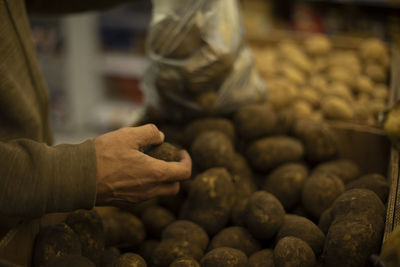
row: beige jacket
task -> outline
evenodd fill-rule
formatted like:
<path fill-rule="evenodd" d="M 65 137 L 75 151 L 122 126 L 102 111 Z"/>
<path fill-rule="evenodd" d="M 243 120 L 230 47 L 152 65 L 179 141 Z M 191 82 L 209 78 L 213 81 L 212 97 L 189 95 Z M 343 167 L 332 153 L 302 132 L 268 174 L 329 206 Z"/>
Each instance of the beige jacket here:
<path fill-rule="evenodd" d="M 29 265 L 31 261 L 31 254 L 34 237 L 44 220 L 43 215 L 50 213 L 71 211 L 77 209 L 90 209 L 94 206 L 96 191 L 96 166 L 94 145 L 91 140 L 78 145 L 65 145 L 51 146 L 52 137 L 48 117 L 48 95 L 47 88 L 40 71 L 26 11 L 49 13 L 59 13 L 88 10 L 94 8 L 100 8 L 123 1 L 100 0 L 0 0 L 0 241 L 0 258 L 25 266 Z"/>

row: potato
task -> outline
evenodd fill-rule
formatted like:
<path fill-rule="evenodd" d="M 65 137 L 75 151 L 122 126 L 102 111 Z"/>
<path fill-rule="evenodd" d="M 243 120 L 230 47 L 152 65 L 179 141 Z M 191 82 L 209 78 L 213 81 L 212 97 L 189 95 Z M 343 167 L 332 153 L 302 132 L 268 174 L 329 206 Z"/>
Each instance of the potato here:
<path fill-rule="evenodd" d="M 324 98 L 321 106 L 322 112 L 325 118 L 335 120 L 343 120 L 347 121 L 350 120 L 354 118 L 354 112 L 351 106 L 345 101 L 338 97 L 330 96 L 332 97 L 326 97 Z"/>
<path fill-rule="evenodd" d="M 326 91 L 325 96 L 333 96 L 338 97 L 343 100 L 347 102 L 347 104 L 351 104 L 354 102 L 352 92 L 348 86 L 340 82 L 334 82 L 330 84 L 329 84 L 327 92 Z"/>
<path fill-rule="evenodd" d="M 198 245 L 203 251 L 207 248 L 209 242 L 209 238 L 207 234 L 203 228 L 193 222 L 184 220 L 177 220 L 169 225 L 165 228 L 162 234 L 162 240 L 173 239 L 181 240 Z"/>
<path fill-rule="evenodd" d="M 198 119 L 191 122 L 186 126 L 184 130 L 185 142 L 188 145 L 192 144 L 192 143 L 197 136 L 206 131 L 215 130 L 220 131 L 230 138 L 229 139 L 233 141 L 235 137 L 235 131 L 234 126 L 232 122 L 226 119 L 216 117 L 218 118 L 210 118 Z"/>
<path fill-rule="evenodd" d="M 146 240 L 140 245 L 139 249 L 139 253 L 144 260 L 148 263 L 150 263 L 152 258 L 152 255 L 156 247 L 159 245 L 160 241 L 156 240 Z"/>
<path fill-rule="evenodd" d="M 210 45 L 207 44 L 198 51 L 194 57 L 185 62 L 183 75 L 185 79 L 187 87 L 191 92 L 198 94 L 206 91 L 211 92 L 216 92 L 219 88 L 235 64 L 243 63 L 243 55 L 246 54 L 242 52 L 237 58 L 234 51 L 216 49 Z"/>
<path fill-rule="evenodd" d="M 179 258 L 173 261 L 169 267 L 200 267 L 199 263 L 194 258 L 190 257 L 181 257 L 183 258 Z"/>
<path fill-rule="evenodd" d="M 249 258 L 248 267 L 274 267 L 274 261 L 273 250 L 269 249 L 264 249 L 252 254 Z"/>
<path fill-rule="evenodd" d="M 372 191 L 368 189 L 360 189 L 356 188 L 345 192 L 336 199 L 332 205 L 331 209 L 331 214 L 334 219 L 342 218 L 350 216 L 354 216 L 355 217 L 363 215 L 367 215 L 366 217 L 370 218 L 370 224 L 372 220 L 378 224 L 383 224 L 385 215 L 385 209 L 384 205 L 378 196 Z"/>
<path fill-rule="evenodd" d="M 323 35 L 315 35 L 306 39 L 304 44 L 305 48 L 306 51 L 311 55 L 316 56 L 321 55 L 325 55 L 329 53 L 332 47 L 332 45 L 330 39 Z"/>
<path fill-rule="evenodd" d="M 271 193 L 279 200 L 286 210 L 290 210 L 291 209 L 300 202 L 302 189 L 305 182 L 308 177 L 308 170 L 306 166 L 302 164 L 296 163 L 288 163 L 276 168 L 268 175 L 264 185 L 262 189 Z"/>
<path fill-rule="evenodd" d="M 311 107 L 315 108 L 319 106 L 320 104 L 320 96 L 318 91 L 314 89 L 307 87 L 306 87 L 299 90 L 299 94 L 298 96 L 299 100 L 306 101 Z"/>
<path fill-rule="evenodd" d="M 168 66 L 160 65 L 155 79 L 155 84 L 156 88 L 160 95 L 171 94 L 178 94 L 184 92 L 184 83 L 183 78 L 181 74 L 178 69 Z M 150 116 L 150 121 L 152 121 L 151 119 L 165 116 L 158 110 L 151 110 L 152 115 Z"/>
<path fill-rule="evenodd" d="M 350 183 L 346 185 L 346 190 L 348 190 L 356 188 L 363 188 L 368 189 L 376 193 L 379 197 L 383 203 L 385 203 L 387 199 L 389 192 L 390 187 L 388 182 L 385 177 L 380 174 L 374 173 L 375 174 L 371 174 L 365 175 Z"/>
<path fill-rule="evenodd" d="M 238 109 L 234 115 L 234 122 L 240 136 L 247 140 L 251 140 L 272 134 L 276 124 L 277 120 L 277 116 L 275 112 L 268 106 L 264 104 L 250 104 L 252 105 L 247 105 Z"/>
<path fill-rule="evenodd" d="M 300 86 L 305 84 L 306 83 L 306 79 L 303 73 L 300 71 L 295 67 L 289 63 L 284 63 L 279 67 L 279 71 L 281 75 L 289 80 L 296 85 Z"/>
<path fill-rule="evenodd" d="M 178 216 L 183 202 L 186 197 L 187 189 L 188 185 L 187 184 L 191 182 L 191 179 L 188 180 L 184 182 L 181 182 L 181 186 L 180 191 L 179 193 L 175 195 L 161 196 L 158 197 L 159 203 L 159 205 L 165 208 L 170 211 L 170 212 L 176 216 Z"/>
<path fill-rule="evenodd" d="M 334 219 L 332 212 L 332 208 L 331 207 L 327 209 L 321 214 L 321 215 L 319 219 L 318 226 L 324 234 L 327 234 L 328 231 L 330 226 Z"/>
<path fill-rule="evenodd" d="M 310 117 L 312 113 L 312 107 L 307 101 L 301 100 L 296 100 L 292 105 L 292 109 L 298 119 L 302 119 Z"/>
<path fill-rule="evenodd" d="M 121 252 L 115 247 L 110 247 L 105 249 L 103 254 L 102 256 L 101 267 L 112 267 L 114 263 L 119 257 L 121 254 Z"/>
<path fill-rule="evenodd" d="M 40 266 L 51 267 L 72 267 L 70 266 L 79 267 L 95 267 L 96 265 L 87 258 L 79 255 L 63 255 L 65 256 L 61 256 L 53 258 L 46 264 Z"/>
<path fill-rule="evenodd" d="M 314 266 L 316 263 L 316 258 L 313 251 L 307 243 L 299 238 L 288 236 L 280 239 L 274 249 L 274 262 L 276 267 L 297 266 Z"/>
<path fill-rule="evenodd" d="M 145 211 L 141 218 L 142 221 L 146 229 L 146 231 L 149 236 L 157 239 L 161 237 L 161 234 L 165 227 L 166 227 L 171 223 L 176 220 L 175 216 L 169 211 L 167 209 L 157 206 L 149 208 Z"/>
<path fill-rule="evenodd" d="M 282 205 L 277 198 L 273 195 L 267 192 L 263 191 L 257 191 L 249 198 L 245 210 L 245 224 L 250 233 L 256 238 L 262 240 L 268 239 L 274 236 L 275 234 L 283 224 L 284 220 L 285 211 Z"/>
<path fill-rule="evenodd" d="M 147 265 L 145 261 L 140 255 L 133 253 L 126 253 L 122 255 L 114 262 L 114 263 L 113 267 L 146 267 Z"/>
<path fill-rule="evenodd" d="M 142 222 L 135 216 L 130 213 L 121 210 L 117 208 L 109 207 L 96 207 L 95 210 L 100 216 L 102 218 L 104 229 L 106 246 L 116 246 L 121 248 L 126 247 L 134 247 L 138 245 L 144 241 L 146 236 L 145 229 Z"/>
<path fill-rule="evenodd" d="M 183 28 L 179 31 L 174 31 L 176 34 L 171 35 L 171 30 L 179 28 L 179 21 L 175 18 L 171 16 L 168 16 L 153 26 L 149 37 L 151 50 L 158 55 L 169 58 L 180 59 L 186 58 L 192 55 L 200 49 L 205 43 L 202 37 L 201 29 L 197 23 L 191 24 L 185 24 Z"/>
<path fill-rule="evenodd" d="M 315 75 L 323 72 L 327 69 L 328 65 L 328 63 L 325 56 L 316 56 L 311 59 L 312 63 L 312 68 L 311 75 Z"/>
<path fill-rule="evenodd" d="M 145 153 L 152 157 L 162 160 L 170 162 L 173 161 L 180 161 L 181 157 L 179 148 L 167 142 L 164 142 L 164 143 L 154 146 L 149 150 Z"/>
<path fill-rule="evenodd" d="M 188 198 L 183 205 L 180 215 L 180 218 L 190 220 L 198 224 L 205 229 L 208 234 L 214 234 L 223 228 L 228 221 L 232 207 L 235 201 L 235 189 L 233 184 L 232 177 L 224 168 L 212 168 L 196 176 L 190 187 Z"/>
<path fill-rule="evenodd" d="M 336 137 L 332 130 L 325 124 L 311 121 L 304 120 L 300 120 L 295 123 L 292 130 L 295 137 L 299 138 L 302 142 L 304 146 L 305 150 L 305 156 L 307 160 L 311 163 L 316 163 L 332 159 L 337 156 L 338 150 Z"/>
<path fill-rule="evenodd" d="M 234 225 L 239 226 L 245 226 L 245 220 L 246 212 L 248 201 L 248 197 L 241 199 L 237 199 L 236 203 L 235 204 L 232 209 L 231 214 L 231 220 Z"/>
<path fill-rule="evenodd" d="M 355 92 L 362 92 L 370 94 L 372 93 L 374 89 L 374 85 L 372 81 L 368 76 L 362 75 L 357 78 L 354 89 L 357 91 Z"/>
<path fill-rule="evenodd" d="M 386 110 L 386 103 L 383 101 L 376 100 L 370 103 L 370 108 L 372 112 L 375 117 L 378 117 L 379 113 L 380 113 Z"/>
<path fill-rule="evenodd" d="M 340 159 L 338 160 L 334 160 L 325 162 L 318 165 L 313 169 L 312 174 L 333 174 L 335 175 L 342 180 L 344 184 L 346 184 L 357 179 L 360 173 L 359 167 L 358 167 L 356 163 L 350 160 L 344 159 Z"/>
<path fill-rule="evenodd" d="M 291 108 L 285 108 L 277 112 L 277 122 L 275 127 L 274 134 L 279 135 L 287 135 L 289 134 L 296 119 L 296 115 Z"/>
<path fill-rule="evenodd" d="M 324 76 L 319 75 L 315 75 L 311 77 L 309 81 L 309 85 L 313 88 L 320 93 L 324 93 L 326 92 L 328 87 L 328 83 Z"/>
<path fill-rule="evenodd" d="M 353 84 L 353 77 L 352 73 L 347 70 L 341 66 L 342 67 L 336 66 L 329 68 L 328 76 L 330 80 L 331 81 L 335 81 L 343 83 L 349 86 L 352 86 Z"/>
<path fill-rule="evenodd" d="M 198 166 L 200 170 L 204 170 L 216 167 L 229 167 L 235 153 L 233 145 L 231 141 L 226 135 L 218 131 L 209 131 L 201 134 L 196 138 L 192 144 L 190 149 L 191 153 L 194 163 Z"/>
<path fill-rule="evenodd" d="M 306 242 L 312 249 L 315 255 L 318 256 L 321 254 L 324 245 L 325 235 L 313 222 L 308 219 L 304 217 L 290 214 L 286 214 L 285 217 L 284 222 L 278 232 L 276 236 L 276 240 L 278 241 L 285 237 L 290 236 L 298 238 Z"/>
<path fill-rule="evenodd" d="M 232 175 L 233 182 L 235 190 L 235 197 L 236 201 L 244 198 L 248 197 L 257 190 L 257 186 L 254 181 L 252 172 L 245 160 L 241 155 L 236 153 L 235 160 L 233 161 L 229 170 Z"/>
<path fill-rule="evenodd" d="M 228 248 L 222 247 L 214 249 L 209 252 L 201 259 L 200 264 L 203 267 L 224 267 L 228 266 L 233 267 L 240 267 L 247 266 L 248 260 L 246 255 L 242 251 L 232 248 Z"/>
<path fill-rule="evenodd" d="M 304 185 L 302 192 L 302 205 L 311 216 L 313 219 L 318 219 L 325 210 L 330 207 L 339 195 L 345 191 L 345 187 L 342 181 L 335 175 L 331 174 L 319 173 L 321 174 L 316 174 L 307 179 Z"/>
<path fill-rule="evenodd" d="M 168 267 L 171 263 L 177 259 L 184 257 L 191 257 L 197 260 L 201 259 L 203 255 L 203 251 L 197 244 L 182 240 L 178 239 L 165 239 L 160 242 L 153 252 L 152 257 L 152 262 L 153 266 L 158 267 Z"/>
<path fill-rule="evenodd" d="M 371 227 L 369 220 L 362 216 L 355 216 L 347 219 L 337 221 L 332 224 L 327 234 L 322 258 L 326 267 L 341 266 L 345 267 L 356 266 L 367 266 L 367 262 L 370 255 L 378 252 L 380 247 L 384 223 L 376 227 Z"/>
<path fill-rule="evenodd" d="M 369 105 L 365 103 L 355 103 L 353 104 L 354 116 L 354 120 L 358 122 L 362 122 L 366 123 L 372 115 Z"/>
<path fill-rule="evenodd" d="M 64 223 L 52 225 L 45 228 L 41 229 L 36 238 L 35 245 L 33 251 L 33 260 L 34 266 L 40 266 L 44 265 L 54 258 L 68 255 L 75 256 L 80 256 L 82 252 L 82 246 L 79 239 L 78 235 L 67 225 Z"/>
<path fill-rule="evenodd" d="M 303 156 L 304 152 L 304 148 L 301 142 L 296 139 L 290 137 L 282 136 L 274 136 L 272 137 L 268 137 L 257 140 L 250 144 L 247 150 L 247 156 L 252 166 L 256 169 L 260 171 L 267 171 L 281 164 L 300 160 Z"/>
<path fill-rule="evenodd" d="M 389 94 L 389 90 L 387 86 L 388 85 L 382 84 L 379 84 L 375 85 L 373 90 L 372 93 L 372 94 L 375 99 L 379 99 L 385 101 L 387 100 Z"/>
<path fill-rule="evenodd" d="M 89 211 L 85 210 L 79 210 L 69 214 L 65 222 L 78 236 L 82 246 L 82 256 L 86 257 L 98 266 L 100 264 L 105 245 L 105 240 L 103 224 L 100 216 L 93 210 Z"/>
<path fill-rule="evenodd" d="M 261 244 L 250 234 L 246 228 L 237 226 L 231 226 L 233 227 L 228 227 L 224 229 L 215 235 L 211 241 L 208 249 L 211 250 L 221 247 L 227 247 L 234 248 L 240 250 L 249 256 L 257 251 L 261 249 Z"/>
<path fill-rule="evenodd" d="M 388 49 L 386 45 L 380 40 L 375 38 L 370 38 L 362 43 L 360 47 L 360 54 L 363 59 L 367 61 L 371 61 L 380 62 L 384 56 L 388 54 Z"/>
<path fill-rule="evenodd" d="M 378 65 L 373 63 L 370 63 L 366 65 L 365 70 L 365 74 L 371 79 L 375 82 L 380 83 L 385 83 L 387 80 L 387 74 L 386 69 Z"/>
<path fill-rule="evenodd" d="M 196 102 L 204 113 L 209 114 L 215 114 L 218 108 L 218 97 L 215 91 L 208 91 L 200 94 L 196 97 Z"/>

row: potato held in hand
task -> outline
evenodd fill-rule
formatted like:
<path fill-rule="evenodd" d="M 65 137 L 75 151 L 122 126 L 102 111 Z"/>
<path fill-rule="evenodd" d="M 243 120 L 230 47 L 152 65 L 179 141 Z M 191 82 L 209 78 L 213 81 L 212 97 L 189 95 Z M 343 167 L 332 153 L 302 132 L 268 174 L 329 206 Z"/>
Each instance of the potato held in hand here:
<path fill-rule="evenodd" d="M 247 156 L 249 160 L 253 167 L 260 171 L 267 171 L 281 164 L 301 160 L 303 156 L 304 152 L 304 148 L 301 142 L 296 139 L 290 137 L 282 136 L 276 136 L 272 137 L 268 137 L 260 139 L 250 144 L 249 148 L 247 150 Z"/>
<path fill-rule="evenodd" d="M 145 153 L 152 157 L 162 160 L 167 161 L 178 161 L 181 159 L 180 150 L 175 146 L 169 143 L 165 142 L 159 145 L 155 146 L 154 146 Z"/>

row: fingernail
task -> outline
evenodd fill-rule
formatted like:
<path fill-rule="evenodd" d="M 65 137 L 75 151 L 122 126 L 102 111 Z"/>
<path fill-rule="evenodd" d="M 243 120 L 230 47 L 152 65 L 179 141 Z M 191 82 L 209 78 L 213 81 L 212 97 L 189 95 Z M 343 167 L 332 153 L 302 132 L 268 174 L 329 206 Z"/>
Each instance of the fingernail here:
<path fill-rule="evenodd" d="M 165 137 L 165 136 L 163 132 L 162 131 L 158 131 L 160 132 L 160 136 L 163 141 Z"/>

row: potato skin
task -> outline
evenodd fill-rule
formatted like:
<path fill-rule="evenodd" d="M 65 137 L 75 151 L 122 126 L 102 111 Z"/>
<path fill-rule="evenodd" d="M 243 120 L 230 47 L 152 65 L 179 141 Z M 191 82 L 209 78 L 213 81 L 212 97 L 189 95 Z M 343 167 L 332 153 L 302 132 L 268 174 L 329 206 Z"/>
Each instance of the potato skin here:
<path fill-rule="evenodd" d="M 139 218 L 132 214 L 113 207 L 96 207 L 96 211 L 100 216 L 102 218 L 104 229 L 106 246 L 115 246 L 120 248 L 127 247 L 133 247 L 138 245 L 144 241 L 146 237 L 146 232 L 143 224 Z"/>
<path fill-rule="evenodd" d="M 374 221 L 379 220 L 384 220 L 385 216 L 385 207 L 380 199 L 373 191 L 366 189 L 352 189 L 345 192 L 338 197 L 334 202 L 331 207 L 332 211 L 331 212 L 334 219 L 350 216 L 357 216 L 365 214 Z"/>
<path fill-rule="evenodd" d="M 390 187 L 385 177 L 380 174 L 371 174 L 365 175 L 357 179 L 346 185 L 346 190 L 348 190 L 356 188 L 363 188 L 368 189 L 376 193 L 379 197 L 383 203 L 385 203 L 387 199 L 389 192 Z"/>
<path fill-rule="evenodd" d="M 103 254 L 102 256 L 101 267 L 112 267 L 115 261 L 120 257 L 121 253 L 116 247 L 110 247 L 105 249 Z"/>
<path fill-rule="evenodd" d="M 276 267 L 297 266 L 305 267 L 308 266 L 314 266 L 316 263 L 316 258 L 310 246 L 304 241 L 296 237 L 288 236 L 280 239 L 274 249 L 274 261 Z"/>
<path fill-rule="evenodd" d="M 299 161 L 303 156 L 304 152 L 304 148 L 301 142 L 296 139 L 290 137 L 282 136 L 276 136 L 272 137 L 268 137 L 257 140 L 250 144 L 247 150 L 247 156 L 252 166 L 256 169 L 260 171 L 267 171 L 282 164 L 295 161 Z"/>
<path fill-rule="evenodd" d="M 77 267 L 95 267 L 96 265 L 87 258 L 79 255 L 63 255 L 65 256 L 56 257 L 51 260 L 46 264 L 40 266 L 49 267 L 68 267 L 72 266 Z"/>
<path fill-rule="evenodd" d="M 335 200 L 339 195 L 345 191 L 345 187 L 342 181 L 338 177 L 334 175 L 324 174 L 317 174 L 310 177 L 305 183 L 302 192 L 302 204 L 305 209 L 310 216 L 315 219 L 318 219 L 325 210 L 330 207 Z"/>
<path fill-rule="evenodd" d="M 310 163 L 314 164 L 325 161 L 333 159 L 337 156 L 338 150 L 337 141 L 335 135 L 332 131 L 327 125 L 322 123 L 305 120 L 297 121 L 293 127 L 293 135 L 301 140 L 304 146 L 305 150 L 305 157 Z"/>
<path fill-rule="evenodd" d="M 270 135 L 274 132 L 277 120 L 277 116 L 273 110 L 268 106 L 264 104 L 252 104 L 241 107 L 234 115 L 234 123 L 239 135 L 243 138 L 247 140 L 251 140 L 265 136 Z"/>
<path fill-rule="evenodd" d="M 216 167 L 224 167 L 228 168 L 230 164 L 234 157 L 235 151 L 232 143 L 226 135 L 218 131 L 208 131 L 200 134 L 194 141 L 191 146 L 191 155 L 196 166 L 198 166 L 200 170 L 205 170 Z"/>
<path fill-rule="evenodd" d="M 154 240 L 148 239 L 150 240 L 146 240 L 140 245 L 139 249 L 139 253 L 143 259 L 145 259 L 146 262 L 151 262 L 153 251 L 154 253 L 155 248 L 159 245 L 160 241 L 156 240 Z"/>
<path fill-rule="evenodd" d="M 233 124 L 230 120 L 223 118 L 205 118 L 201 119 L 195 120 L 191 122 L 185 127 L 184 132 L 184 139 L 186 145 L 190 145 L 194 141 L 197 136 L 206 131 L 219 131 L 223 133 L 228 136 L 231 141 L 233 141 L 235 137 L 235 129 Z"/>
<path fill-rule="evenodd" d="M 126 253 L 122 255 L 114 262 L 114 263 L 113 267 L 132 267 L 130 266 L 139 267 L 146 267 L 147 265 L 145 261 L 140 255 L 133 253 Z"/>
<path fill-rule="evenodd" d="M 308 177 L 308 170 L 306 166 L 302 164 L 296 163 L 290 163 L 279 166 L 275 169 L 268 175 L 262 190 L 264 190 L 271 193 L 278 198 L 286 210 L 290 210 L 301 201 L 301 194 L 303 186 L 305 182 Z"/>
<path fill-rule="evenodd" d="M 234 226 L 230 227 L 224 229 L 215 235 L 211 241 L 209 247 L 209 251 L 219 247 L 229 247 L 237 249 L 242 251 L 248 256 L 252 254 L 261 249 L 261 244 L 249 233 L 247 229 L 243 227 Z"/>
<path fill-rule="evenodd" d="M 171 223 L 176 220 L 175 216 L 168 210 L 162 207 L 158 206 L 154 206 L 147 209 L 143 214 L 141 218 L 142 221 L 146 229 L 147 234 L 151 237 L 156 238 L 156 239 L 161 237 L 161 234 L 165 227 L 166 227 Z"/>
<path fill-rule="evenodd" d="M 52 225 L 42 229 L 40 231 L 36 238 L 35 243 L 33 254 L 33 260 L 34 266 L 40 266 L 44 265 L 54 258 L 68 255 L 75 256 L 80 256 L 82 251 L 82 246 L 79 239 L 78 235 L 67 225 L 64 223 Z"/>
<path fill-rule="evenodd" d="M 328 267 L 339 266 L 347 267 L 366 266 L 368 259 L 370 255 L 379 251 L 379 249 L 383 232 L 384 225 L 382 222 L 380 225 L 372 226 L 367 218 L 363 216 L 351 216 L 344 219 L 335 221 L 330 227 L 326 237 L 324 249 L 322 256 L 324 262 L 324 266 Z"/>
<path fill-rule="evenodd" d="M 224 228 L 228 221 L 230 216 L 231 210 L 235 201 L 235 190 L 231 175 L 223 168 L 212 168 L 196 176 L 190 186 L 188 198 L 187 198 L 182 207 L 179 218 L 193 221 L 202 227 L 208 234 L 212 235 Z"/>
<path fill-rule="evenodd" d="M 246 255 L 242 251 L 232 248 L 223 247 L 214 249 L 209 252 L 201 259 L 200 264 L 203 267 L 223 267 L 227 266 L 236 267 L 240 267 L 247 266 L 248 260 Z"/>
<path fill-rule="evenodd" d="M 188 257 L 183 257 L 178 259 L 177 259 L 171 263 L 172 264 L 168 267 L 200 267 L 199 263 L 194 258 Z"/>
<path fill-rule="evenodd" d="M 308 219 L 304 217 L 290 214 L 285 215 L 285 219 L 283 224 L 279 230 L 277 234 L 276 239 L 278 241 L 283 238 L 287 236 L 291 236 L 296 237 L 306 242 L 313 250 L 315 255 L 318 256 L 321 254 L 324 245 L 325 235 L 313 222 Z"/>
<path fill-rule="evenodd" d="M 153 252 L 152 257 L 152 264 L 156 267 L 167 267 L 175 260 L 182 257 L 192 257 L 197 260 L 200 260 L 203 255 L 203 251 L 198 245 L 194 243 L 190 243 L 187 241 L 176 239 L 165 239 L 160 242 Z"/>
<path fill-rule="evenodd" d="M 273 250 L 269 249 L 263 249 L 253 254 L 249 257 L 249 261 L 248 266 L 251 267 L 275 267 L 274 260 Z"/>
<path fill-rule="evenodd" d="M 170 162 L 174 161 L 178 161 L 181 159 L 180 150 L 175 146 L 167 142 L 164 142 L 164 143 L 154 146 L 149 150 L 145 153 L 152 157 L 162 160 Z"/>
<path fill-rule="evenodd" d="M 277 198 L 273 195 L 267 192 L 263 191 L 257 191 L 249 198 L 244 213 L 244 221 L 247 228 L 252 235 L 256 238 L 262 240 L 268 239 L 274 236 L 275 234 L 283 224 L 284 220 L 285 211 L 282 205 Z"/>
<path fill-rule="evenodd" d="M 92 210 L 78 210 L 68 215 L 66 219 L 65 223 L 77 234 L 82 245 L 82 256 L 86 257 L 97 265 L 100 264 L 105 245 L 105 240 L 103 224 L 101 218 L 96 211 Z"/>
<path fill-rule="evenodd" d="M 350 160 L 344 159 L 340 159 L 338 160 L 334 160 L 322 163 L 316 166 L 313 170 L 312 174 L 327 173 L 333 174 L 338 176 L 343 182 L 345 184 L 346 184 L 354 180 L 359 176 L 360 172 L 359 168 L 356 163 Z"/>
<path fill-rule="evenodd" d="M 207 247 L 209 242 L 209 238 L 205 230 L 198 225 L 193 222 L 184 220 L 177 220 L 169 225 L 165 228 L 162 234 L 162 240 L 172 239 L 176 239 L 186 241 L 193 244 L 197 244 L 204 251 Z"/>

